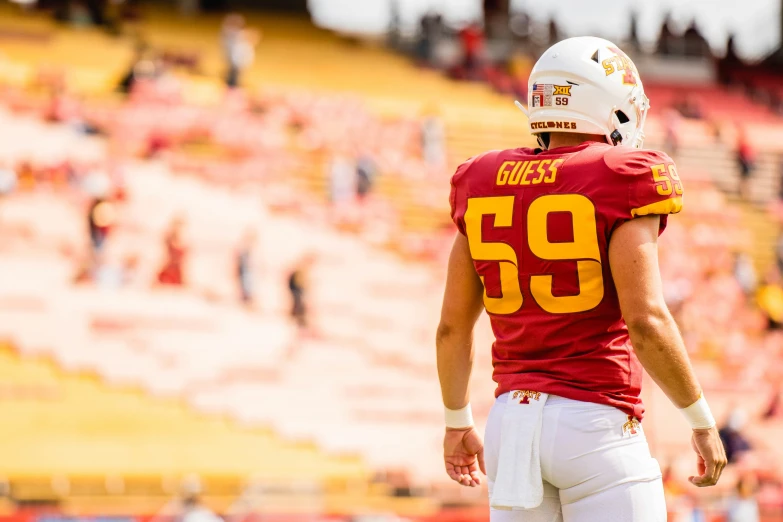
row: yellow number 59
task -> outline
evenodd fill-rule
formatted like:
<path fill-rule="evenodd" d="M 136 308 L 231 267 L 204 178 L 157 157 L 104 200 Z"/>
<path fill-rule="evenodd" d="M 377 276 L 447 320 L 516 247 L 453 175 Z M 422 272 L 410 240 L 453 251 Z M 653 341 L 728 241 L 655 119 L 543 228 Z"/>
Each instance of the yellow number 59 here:
<path fill-rule="evenodd" d="M 536 274 L 530 276 L 530 291 L 537 304 L 547 312 L 561 314 L 587 311 L 599 305 L 604 296 L 604 285 L 596 225 L 594 204 L 584 196 L 576 194 L 543 195 L 532 202 L 527 213 L 527 240 L 532 253 L 538 258 L 549 261 L 576 261 L 580 292 L 576 295 L 556 296 L 552 293 L 554 274 Z M 474 260 L 498 262 L 500 273 L 501 297 L 490 297 L 484 292 L 484 306 L 489 313 L 504 315 L 515 313 L 522 307 L 523 301 L 519 279 L 519 264 L 517 255 L 513 248 L 506 243 L 483 241 L 482 232 L 483 216 L 494 215 L 493 226 L 497 228 L 511 227 L 515 201 L 514 196 L 470 198 L 464 218 L 471 255 Z M 549 213 L 566 212 L 572 216 L 573 242 L 550 242 L 547 233 L 547 222 Z M 485 278 L 480 275 L 483 284 Z"/>
<path fill-rule="evenodd" d="M 681 180 L 674 164 L 659 164 L 651 167 L 653 179 L 656 183 L 655 187 L 658 194 L 663 196 L 667 196 L 671 195 L 673 190 L 678 195 L 682 195 L 683 191 Z"/>

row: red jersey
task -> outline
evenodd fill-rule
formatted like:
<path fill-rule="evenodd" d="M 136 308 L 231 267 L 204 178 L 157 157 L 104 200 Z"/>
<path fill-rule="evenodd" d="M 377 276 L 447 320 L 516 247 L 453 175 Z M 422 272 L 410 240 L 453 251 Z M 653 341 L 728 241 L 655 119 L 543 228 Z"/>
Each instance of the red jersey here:
<path fill-rule="evenodd" d="M 668 214 L 681 211 L 683 187 L 673 162 L 665 153 L 587 142 L 579 145 L 538 152 L 528 148 L 487 152 L 462 164 L 453 177 L 450 200 L 453 220 L 467 238 L 475 268 L 485 287 L 484 302 L 496 339 L 492 349 L 496 396 L 515 389 L 529 389 L 573 399 L 610 405 L 641 419 L 644 411 L 640 397 L 642 369 L 633 351 L 621 312 L 608 261 L 608 244 L 615 228 L 636 216 L 661 215 L 660 233 L 665 229 Z"/>

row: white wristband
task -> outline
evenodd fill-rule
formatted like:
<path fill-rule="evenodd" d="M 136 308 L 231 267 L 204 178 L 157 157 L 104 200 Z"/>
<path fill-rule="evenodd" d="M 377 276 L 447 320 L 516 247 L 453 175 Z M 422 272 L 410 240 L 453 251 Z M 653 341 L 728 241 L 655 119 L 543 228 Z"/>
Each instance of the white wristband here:
<path fill-rule="evenodd" d="M 683 414 L 691 426 L 692 429 L 708 429 L 714 427 L 716 423 L 708 404 L 702 393 L 697 401 L 689 406 L 680 410 Z"/>
<path fill-rule="evenodd" d="M 471 427 L 473 426 L 473 419 L 471 406 L 469 403 L 464 407 L 457 410 L 452 410 L 444 407 L 445 415 L 445 423 L 447 428 L 461 429 Z"/>

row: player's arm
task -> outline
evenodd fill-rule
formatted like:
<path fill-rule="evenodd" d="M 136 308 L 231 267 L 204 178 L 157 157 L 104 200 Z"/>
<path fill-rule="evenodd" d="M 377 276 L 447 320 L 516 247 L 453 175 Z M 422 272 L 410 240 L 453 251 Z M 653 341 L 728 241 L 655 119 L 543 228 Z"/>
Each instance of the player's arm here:
<path fill-rule="evenodd" d="M 677 326 L 664 301 L 658 262 L 657 242 L 661 217 L 654 215 L 630 220 L 619 226 L 612 235 L 609 247 L 609 261 L 622 312 L 627 324 L 636 355 L 645 369 L 674 404 L 684 412 L 694 426 L 705 426 L 693 431 L 693 446 L 698 456 L 699 476 L 689 478 L 696 486 L 710 486 L 716 484 L 726 463 L 726 456 L 716 428 L 707 408 L 705 415 L 706 402 L 703 398 L 701 388 L 690 363 L 685 347 Z"/>
<path fill-rule="evenodd" d="M 473 328 L 483 308 L 483 286 L 474 269 L 466 237 L 458 233 L 449 258 L 447 278 L 440 321 L 436 335 L 437 365 L 443 401 L 446 409 L 447 427 L 444 442 L 444 459 L 447 472 L 452 479 L 466 486 L 476 486 L 480 484 L 479 470 L 484 471 L 482 439 L 473 426 L 469 403 L 469 384 L 473 359 Z"/>

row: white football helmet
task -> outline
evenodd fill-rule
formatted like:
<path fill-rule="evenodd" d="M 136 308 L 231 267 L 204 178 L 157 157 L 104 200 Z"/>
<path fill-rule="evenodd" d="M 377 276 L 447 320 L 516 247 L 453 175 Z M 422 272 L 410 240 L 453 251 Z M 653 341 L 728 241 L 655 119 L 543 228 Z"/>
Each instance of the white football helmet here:
<path fill-rule="evenodd" d="M 644 140 L 643 126 L 650 105 L 636 67 L 626 54 L 610 41 L 594 37 L 575 37 L 558 42 L 546 51 L 536 63 L 530 75 L 528 87 L 528 104 L 527 111 L 518 101 L 516 105 L 528 114 L 531 133 L 535 134 L 542 147 L 548 147 L 548 132 L 567 132 L 604 135 L 610 144 L 641 148 Z"/>

